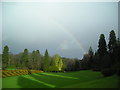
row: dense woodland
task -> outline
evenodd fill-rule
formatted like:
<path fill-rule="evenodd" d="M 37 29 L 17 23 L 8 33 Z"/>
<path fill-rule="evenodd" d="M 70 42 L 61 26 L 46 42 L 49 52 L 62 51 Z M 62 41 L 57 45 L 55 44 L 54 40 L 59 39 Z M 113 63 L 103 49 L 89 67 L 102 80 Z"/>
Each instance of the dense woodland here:
<path fill-rule="evenodd" d="M 107 45 L 104 34 L 99 35 L 98 48 L 95 52 L 93 51 L 91 45 L 87 53 L 84 55 L 82 60 L 75 58 L 70 59 L 72 58 L 61 57 L 57 54 L 53 56 L 50 56 L 48 51 L 47 48 L 44 55 L 41 54 L 39 50 L 35 50 L 31 52 L 26 48 L 22 53 L 16 54 L 9 53 L 9 47 L 7 46 L 4 47 L 2 57 L 2 69 L 7 69 L 11 68 L 20 69 L 29 69 L 42 70 L 46 72 L 60 72 L 71 71 L 88 70 L 101 71 L 104 76 L 108 76 L 112 75 L 116 73 L 116 74 L 120 75 L 120 67 L 119 69 L 120 63 L 120 42 L 119 38 L 116 38 L 116 34 L 115 33 L 113 29 L 109 34 L 109 41 Z"/>

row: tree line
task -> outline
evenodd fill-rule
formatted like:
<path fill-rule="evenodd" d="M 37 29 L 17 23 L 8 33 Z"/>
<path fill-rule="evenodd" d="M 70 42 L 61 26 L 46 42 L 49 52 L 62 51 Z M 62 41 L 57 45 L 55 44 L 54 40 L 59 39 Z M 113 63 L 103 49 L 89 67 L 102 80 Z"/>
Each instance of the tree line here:
<path fill-rule="evenodd" d="M 52 57 L 49 54 L 47 48 L 44 55 L 40 54 L 40 51 L 38 50 L 31 51 L 33 52 L 31 53 L 27 50 L 29 49 L 24 49 L 24 52 L 17 54 L 15 54 L 9 53 L 9 49 L 8 46 L 5 46 L 3 51 L 2 58 L 2 63 L 3 69 L 5 69 L 9 67 L 14 67 L 18 69 L 33 69 L 42 70 L 47 72 L 48 71 L 52 71 L 56 72 L 61 71 L 73 71 L 84 70 L 88 70 L 88 69 L 96 71 L 100 71 L 104 74 L 105 73 L 106 75 L 106 72 L 111 73 L 108 75 L 115 73 L 119 73 L 120 71 L 119 67 L 120 65 L 120 42 L 119 37 L 117 40 L 114 30 L 111 30 L 110 34 L 109 32 L 109 40 L 108 45 L 106 42 L 104 33 L 103 35 L 102 33 L 99 37 L 98 45 L 98 49 L 94 52 L 92 49 L 92 47 L 89 48 L 88 53 L 87 53 L 84 55 L 82 60 L 75 58 L 71 58 L 61 57 L 57 54 Z"/>
<path fill-rule="evenodd" d="M 50 57 L 48 52 L 46 48 L 46 50 L 44 56 L 40 54 L 39 50 L 35 50 L 31 52 L 33 53 L 29 53 L 28 49 L 24 49 L 24 52 L 23 53 L 15 54 L 16 55 L 9 53 L 9 49 L 8 46 L 5 46 L 3 51 L 2 58 L 2 68 L 5 69 L 9 68 L 24 69 L 31 69 L 42 70 L 47 72 L 48 71 L 62 71 L 63 69 L 63 61 L 61 57 L 57 54 L 52 57 Z"/>
<path fill-rule="evenodd" d="M 60 71 L 73 71 L 80 70 L 80 64 L 79 66 L 80 60 L 76 58 L 70 59 L 72 58 L 61 57 L 57 54 L 53 55 L 55 56 L 50 56 L 47 49 L 46 50 L 44 55 L 40 54 L 40 51 L 38 50 L 34 50 L 30 53 L 28 49 L 23 49 L 25 50 L 21 53 L 17 54 L 13 54 L 9 52 L 9 47 L 7 46 L 5 46 L 3 51 L 2 58 L 2 69 L 14 68 L 19 69 L 33 69 L 42 70 L 47 72 L 48 71 L 55 71 L 53 72 Z"/>
<path fill-rule="evenodd" d="M 99 36 L 98 47 L 97 51 L 95 52 L 94 53 L 91 47 L 90 47 L 87 54 L 84 55 L 82 62 L 82 69 L 90 69 L 96 71 L 101 71 L 104 76 L 107 76 L 112 75 L 116 73 L 119 75 L 120 75 L 120 67 L 119 69 L 120 63 L 120 42 L 119 37 L 117 40 L 114 30 L 110 30 L 112 31 L 109 34 L 109 40 L 108 44 L 106 43 L 105 36 L 106 35 L 102 34 Z"/>

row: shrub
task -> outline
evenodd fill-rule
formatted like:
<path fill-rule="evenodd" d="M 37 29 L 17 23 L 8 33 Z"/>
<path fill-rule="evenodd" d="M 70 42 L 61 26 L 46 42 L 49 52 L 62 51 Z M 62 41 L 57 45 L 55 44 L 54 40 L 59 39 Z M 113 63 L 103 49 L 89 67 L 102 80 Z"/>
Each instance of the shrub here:
<path fill-rule="evenodd" d="M 96 71 L 100 71 L 100 68 L 94 68 L 91 70 Z"/>
<path fill-rule="evenodd" d="M 120 76 L 120 68 L 117 72 L 117 75 Z"/>
<path fill-rule="evenodd" d="M 103 69 L 101 72 L 105 77 L 114 75 L 116 73 L 116 69 L 112 68 L 105 68 L 107 69 Z"/>

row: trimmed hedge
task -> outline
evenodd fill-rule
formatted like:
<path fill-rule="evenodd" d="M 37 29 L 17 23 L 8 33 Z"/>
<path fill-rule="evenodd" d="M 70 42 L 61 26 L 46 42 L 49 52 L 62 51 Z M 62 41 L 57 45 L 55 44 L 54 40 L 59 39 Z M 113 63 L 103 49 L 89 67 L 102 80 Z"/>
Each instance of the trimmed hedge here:
<path fill-rule="evenodd" d="M 25 75 L 35 73 L 39 73 L 44 71 L 38 70 L 2 70 L 2 78 L 13 76 Z"/>

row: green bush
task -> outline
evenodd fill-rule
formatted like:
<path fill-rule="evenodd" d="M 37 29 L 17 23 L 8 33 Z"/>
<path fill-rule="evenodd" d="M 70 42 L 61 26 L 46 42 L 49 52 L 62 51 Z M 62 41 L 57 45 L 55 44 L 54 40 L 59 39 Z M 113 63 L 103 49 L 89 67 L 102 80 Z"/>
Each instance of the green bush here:
<path fill-rule="evenodd" d="M 117 75 L 120 76 L 120 68 L 117 72 Z"/>
<path fill-rule="evenodd" d="M 107 69 L 103 69 L 101 72 L 105 77 L 114 75 L 116 73 L 116 69 L 112 68 L 105 68 Z"/>

